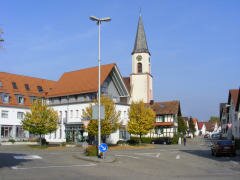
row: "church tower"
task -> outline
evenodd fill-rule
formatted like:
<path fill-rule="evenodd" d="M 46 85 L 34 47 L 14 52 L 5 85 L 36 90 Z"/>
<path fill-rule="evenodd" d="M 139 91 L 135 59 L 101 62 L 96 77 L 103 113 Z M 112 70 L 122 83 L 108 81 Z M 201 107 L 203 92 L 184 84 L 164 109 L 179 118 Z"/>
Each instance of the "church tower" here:
<path fill-rule="evenodd" d="M 145 33 L 142 19 L 141 14 L 139 17 L 137 31 L 134 47 L 132 53 L 132 72 L 130 76 L 131 92 L 131 101 L 138 101 L 143 100 L 143 102 L 148 103 L 153 99 L 152 77 L 151 72 L 151 64 L 150 57 L 151 55 L 148 49 L 146 37 Z"/>

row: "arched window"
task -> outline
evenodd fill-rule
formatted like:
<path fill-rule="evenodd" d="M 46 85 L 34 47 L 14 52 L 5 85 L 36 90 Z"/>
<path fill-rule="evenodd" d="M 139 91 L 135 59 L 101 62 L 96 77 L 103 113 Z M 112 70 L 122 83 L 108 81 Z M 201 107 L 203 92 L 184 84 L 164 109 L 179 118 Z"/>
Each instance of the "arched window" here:
<path fill-rule="evenodd" d="M 137 63 L 137 67 L 138 73 L 142 73 L 142 63 Z"/>

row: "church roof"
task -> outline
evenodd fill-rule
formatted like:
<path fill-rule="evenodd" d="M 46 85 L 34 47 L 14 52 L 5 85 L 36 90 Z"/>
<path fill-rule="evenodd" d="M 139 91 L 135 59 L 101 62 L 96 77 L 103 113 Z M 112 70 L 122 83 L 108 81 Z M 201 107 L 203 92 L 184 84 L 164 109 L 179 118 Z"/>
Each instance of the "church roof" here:
<path fill-rule="evenodd" d="M 62 76 L 50 92 L 49 91 L 48 97 L 55 97 L 59 96 L 70 95 L 86 93 L 97 92 L 98 90 L 98 67 L 90 67 L 92 68 L 87 68 L 75 71 L 67 72 L 62 75 Z M 114 64 L 108 64 L 106 65 L 101 65 L 101 77 L 100 84 L 102 84 L 116 65 Z"/>
<path fill-rule="evenodd" d="M 141 15 L 140 14 L 138 24 L 136 37 L 135 40 L 134 48 L 132 52 L 132 54 L 137 53 L 147 53 L 151 54 L 150 53 L 148 49 L 146 37 L 145 33 L 142 19 Z"/>

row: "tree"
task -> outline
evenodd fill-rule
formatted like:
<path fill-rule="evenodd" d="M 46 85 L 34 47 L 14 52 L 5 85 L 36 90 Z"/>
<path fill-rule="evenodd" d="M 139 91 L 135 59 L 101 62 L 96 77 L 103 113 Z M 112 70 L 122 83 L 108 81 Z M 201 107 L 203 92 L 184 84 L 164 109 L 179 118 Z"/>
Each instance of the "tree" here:
<path fill-rule="evenodd" d="M 193 135 L 194 136 L 196 131 L 194 122 L 193 121 L 192 117 L 190 117 L 189 124 L 189 130 Z"/>
<path fill-rule="evenodd" d="M 128 131 L 130 134 L 139 135 L 140 139 L 140 142 L 142 142 L 142 135 L 146 135 L 150 130 L 154 128 L 155 117 L 155 113 L 151 108 L 146 106 L 143 101 L 138 101 L 140 102 L 132 102 L 131 106 L 130 104 L 129 115 L 129 121 L 127 127 Z"/>
<path fill-rule="evenodd" d="M 119 127 L 119 120 L 120 112 L 117 112 L 115 106 L 114 102 L 109 98 L 104 96 L 101 96 L 101 106 L 102 104 L 105 108 L 105 117 L 102 121 L 101 119 L 101 135 L 103 139 L 104 142 L 106 138 L 106 137 L 117 130 Z M 82 116 L 84 119 L 88 119 L 90 120 L 88 125 L 87 128 L 89 135 L 96 136 L 98 133 L 98 120 L 92 119 L 92 105 L 91 105 L 85 109 Z M 94 103 L 97 104 L 97 102 Z"/>
<path fill-rule="evenodd" d="M 180 134 L 185 135 L 187 130 L 187 126 L 184 120 L 181 116 L 178 116 L 178 131 Z"/>
<path fill-rule="evenodd" d="M 40 145 L 42 145 L 42 135 L 56 131 L 57 127 L 57 124 L 58 116 L 57 112 L 50 108 L 44 103 L 40 100 L 36 100 L 32 105 L 31 107 L 31 111 L 26 113 L 25 117 L 22 121 L 22 125 L 24 130 L 26 130 L 33 134 L 35 134 L 40 136 Z"/>
<path fill-rule="evenodd" d="M 209 122 L 213 124 L 216 124 L 214 123 L 220 124 L 220 120 L 219 117 L 213 116 L 211 116 Z"/>

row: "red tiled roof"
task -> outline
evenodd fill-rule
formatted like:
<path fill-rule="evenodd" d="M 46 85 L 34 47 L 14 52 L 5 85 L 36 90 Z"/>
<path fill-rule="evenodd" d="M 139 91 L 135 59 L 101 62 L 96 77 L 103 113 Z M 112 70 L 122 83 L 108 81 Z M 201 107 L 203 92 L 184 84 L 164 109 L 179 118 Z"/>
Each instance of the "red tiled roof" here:
<path fill-rule="evenodd" d="M 215 124 L 213 124 L 209 122 L 205 122 L 206 130 L 210 132 L 212 132 L 214 130 Z"/>
<path fill-rule="evenodd" d="M 203 126 L 205 122 L 198 122 L 198 129 L 202 129 Z"/>
<path fill-rule="evenodd" d="M 71 95 L 83 93 L 97 92 L 98 90 L 98 67 L 90 67 L 92 68 L 88 68 L 75 71 L 69 72 L 64 73 L 58 82 L 57 82 L 52 91 L 49 92 L 48 97 L 58 96 Z M 114 64 L 109 64 L 105 65 L 101 65 L 101 81 L 100 83 L 102 84 L 116 65 Z"/>
<path fill-rule="evenodd" d="M 170 101 L 166 102 L 155 102 L 152 104 L 146 104 L 150 107 L 155 111 L 156 115 L 160 115 L 173 114 L 181 115 L 180 102 L 178 101 Z"/>
<path fill-rule="evenodd" d="M 54 81 L 43 79 L 26 76 L 13 74 L 2 72 L 0 72 L 0 83 L 1 81 L 2 85 L 0 88 L 0 93 L 5 93 L 9 95 L 10 97 L 10 102 L 8 103 L 3 103 L 1 99 L 0 101 L 0 105 L 7 106 L 30 107 L 31 103 L 30 96 L 41 97 L 45 97 L 47 92 L 49 92 L 56 82 Z M 18 104 L 16 96 L 17 94 L 19 95 L 23 95 L 24 97 L 24 104 Z M 38 92 L 37 86 L 41 86 L 43 90 L 42 92 Z M 16 82 L 17 89 L 13 88 L 12 82 Z M 25 84 L 29 84 L 29 91 L 25 89 Z"/>
<path fill-rule="evenodd" d="M 173 126 L 175 124 L 172 122 L 157 122 L 156 121 L 155 126 Z"/>

